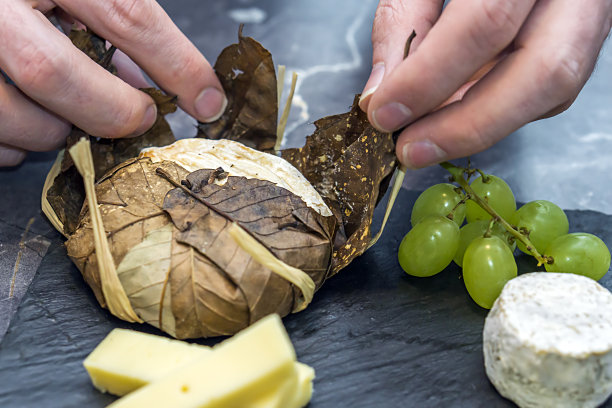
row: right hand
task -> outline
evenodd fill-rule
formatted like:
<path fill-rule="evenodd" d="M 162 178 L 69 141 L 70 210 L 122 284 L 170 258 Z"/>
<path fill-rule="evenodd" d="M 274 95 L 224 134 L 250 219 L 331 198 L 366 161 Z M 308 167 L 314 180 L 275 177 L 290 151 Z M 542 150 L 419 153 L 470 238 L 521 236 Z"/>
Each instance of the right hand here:
<path fill-rule="evenodd" d="M 400 161 L 409 168 L 419 168 L 483 151 L 525 124 L 538 119 L 558 114 L 570 106 L 592 73 L 602 46 L 612 27 L 612 0 L 594 0 L 587 3 L 573 0 L 451 0 L 442 13 L 443 0 L 380 0 L 373 26 L 373 70 L 359 102 L 374 127 L 387 132 L 403 129 L 397 141 L 396 152 Z M 410 48 L 410 55 L 403 60 L 404 43 L 413 29 L 418 33 Z"/>
<path fill-rule="evenodd" d="M 24 159 L 27 151 L 47 151 L 63 146 L 72 123 L 93 136 L 111 138 L 141 135 L 152 126 L 156 118 L 156 108 L 152 98 L 135 88 L 148 86 L 136 64 L 142 67 L 155 82 L 168 93 L 178 97 L 178 105 L 188 113 L 203 122 L 215 121 L 222 113 L 228 102 L 211 65 L 175 25 L 161 7 L 153 0 L 0 0 L 0 68 L 16 85 L 0 80 L 0 167 L 17 165 Z M 50 23 L 47 17 L 55 14 L 63 27 L 70 27 L 73 22 L 83 23 L 126 54 L 117 51 L 114 61 L 123 80 L 109 73 L 72 45 L 71 41 Z"/>

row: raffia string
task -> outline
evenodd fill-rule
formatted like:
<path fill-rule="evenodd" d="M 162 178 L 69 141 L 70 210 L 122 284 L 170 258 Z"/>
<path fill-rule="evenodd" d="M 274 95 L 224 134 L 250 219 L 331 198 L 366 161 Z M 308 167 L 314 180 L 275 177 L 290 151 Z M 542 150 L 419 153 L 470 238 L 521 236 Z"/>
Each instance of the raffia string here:
<path fill-rule="evenodd" d="M 94 184 L 95 174 L 89 140 L 83 138 L 68 150 L 77 169 L 83 178 L 88 206 L 91 218 L 94 238 L 95 251 L 101 283 L 102 292 L 109 310 L 114 315 L 126 321 L 143 323 L 134 311 L 118 277 L 114 261 L 111 254 L 98 205 Z"/>
<path fill-rule="evenodd" d="M 284 134 L 292 104 L 292 100 L 294 95 L 295 90 L 298 76 L 296 72 L 292 72 L 292 79 L 290 91 L 288 96 L 280 119 L 277 128 L 277 138 L 275 146 L 275 151 L 280 151 L 284 137 Z M 279 100 L 280 103 L 280 97 Z"/>
<path fill-rule="evenodd" d="M 407 168 L 403 165 L 398 168 L 397 167 L 394 181 L 385 212 L 385 213 L 381 227 L 376 236 L 372 238 L 366 250 L 372 247 L 378 241 L 381 236 L 383 232 L 390 214 L 394 205 L 395 201 L 403 183 Z"/>
<path fill-rule="evenodd" d="M 286 67 L 283 65 L 279 65 L 278 67 L 277 80 L 277 103 L 280 104 L 281 99 L 283 90 L 284 88 L 284 83 Z"/>
<path fill-rule="evenodd" d="M 264 266 L 293 284 L 302 292 L 302 297 L 294 307 L 292 312 L 295 313 L 304 310 L 309 304 L 314 296 L 315 284 L 311 277 L 301 270 L 285 263 L 279 259 L 235 222 L 227 229 L 230 235 L 240 247 L 244 250 L 257 262 Z"/>
<path fill-rule="evenodd" d="M 61 173 L 61 165 L 65 154 L 65 150 L 61 150 L 58 154 L 54 163 L 47 176 L 42 190 L 41 201 L 41 208 L 43 212 L 47 217 L 56 230 L 63 234 L 67 239 L 67 237 L 64 231 L 64 226 L 57 215 L 47 198 L 48 191 L 52 186 L 56 178 Z"/>

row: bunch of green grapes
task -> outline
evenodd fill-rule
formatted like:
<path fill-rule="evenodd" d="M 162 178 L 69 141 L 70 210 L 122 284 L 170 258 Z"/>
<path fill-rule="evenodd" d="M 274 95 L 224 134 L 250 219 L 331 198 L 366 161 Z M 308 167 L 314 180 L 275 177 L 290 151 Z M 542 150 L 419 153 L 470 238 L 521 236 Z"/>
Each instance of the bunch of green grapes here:
<path fill-rule="evenodd" d="M 463 280 L 470 296 L 481 307 L 489 309 L 507 282 L 517 276 L 517 266 L 514 255 L 515 249 L 534 256 L 547 271 L 575 273 L 599 280 L 608 272 L 611 260 L 610 252 L 604 242 L 594 235 L 586 233 L 569 233 L 569 222 L 563 210 L 553 203 L 545 200 L 538 200 L 526 203 L 517 210 L 514 194 L 506 182 L 500 178 L 474 170 L 459 168 L 445 162 L 444 166 L 451 173 L 452 179 L 458 186 L 447 183 L 434 185 L 423 192 L 415 202 L 411 216 L 412 229 L 406 234 L 399 246 L 398 257 L 402 269 L 410 275 L 420 277 L 431 276 L 443 271 L 452 261 L 462 268 Z M 481 174 L 470 183 L 468 178 L 477 173 Z"/>

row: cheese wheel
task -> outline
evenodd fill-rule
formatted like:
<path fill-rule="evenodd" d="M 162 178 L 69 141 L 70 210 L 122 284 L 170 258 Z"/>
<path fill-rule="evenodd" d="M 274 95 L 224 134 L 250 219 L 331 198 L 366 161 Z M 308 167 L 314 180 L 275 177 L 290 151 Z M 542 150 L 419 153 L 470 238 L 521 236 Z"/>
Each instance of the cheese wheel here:
<path fill-rule="evenodd" d="M 596 407 L 605 401 L 612 393 L 612 293 L 591 279 L 583 276 L 566 273 L 535 272 L 519 276 L 507 283 L 486 319 L 483 333 L 485 370 L 490 380 L 501 395 L 513 401 L 521 407 Z"/>

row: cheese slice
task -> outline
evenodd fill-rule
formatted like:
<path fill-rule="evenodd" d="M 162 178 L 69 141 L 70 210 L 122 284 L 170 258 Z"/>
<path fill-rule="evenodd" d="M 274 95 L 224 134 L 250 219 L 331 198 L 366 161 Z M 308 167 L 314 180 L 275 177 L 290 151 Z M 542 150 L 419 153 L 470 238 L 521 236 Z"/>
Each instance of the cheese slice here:
<path fill-rule="evenodd" d="M 115 408 L 142 407 L 152 408 L 157 407 L 189 408 L 202 407 L 210 408 L 217 407 L 229 408 L 236 407 L 247 407 L 260 396 L 297 376 L 295 352 L 278 315 L 270 315 L 215 347 L 211 353 L 155 382 L 140 388 L 110 405 Z"/>
<path fill-rule="evenodd" d="M 309 402 L 311 398 L 313 389 L 312 383 L 315 373 L 313 368 L 301 363 L 296 362 L 295 367 L 298 376 L 288 378 L 284 383 L 279 385 L 277 390 L 272 390 L 262 395 L 251 403 L 247 408 L 290 408 L 288 407 L 300 408 L 306 406 Z"/>
<path fill-rule="evenodd" d="M 486 373 L 499 393 L 522 407 L 596 407 L 605 401 L 612 393 L 612 294 L 592 279 L 574 274 L 537 272 L 519 276 L 506 284 L 486 319 L 483 336 L 483 348 Z"/>
<path fill-rule="evenodd" d="M 126 329 L 114 329 L 109 334 L 84 361 L 84 365 L 95 387 L 100 391 L 122 396 L 159 379 L 208 355 L 212 350 L 208 347 Z M 298 377 L 292 376 L 276 388 L 257 397 L 250 406 L 254 408 L 293 407 L 303 407 L 310 401 L 313 388 L 312 384 L 315 374 L 314 369 L 305 364 L 294 362 Z"/>
<path fill-rule="evenodd" d="M 181 341 L 125 329 L 114 329 L 107 336 L 85 360 L 83 364 L 89 374 L 93 384 L 98 390 L 120 396 L 124 395 L 161 378 L 176 369 L 187 365 L 207 355 L 212 351 L 209 347 L 194 345 Z"/>

